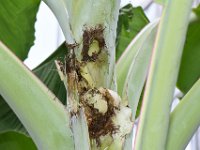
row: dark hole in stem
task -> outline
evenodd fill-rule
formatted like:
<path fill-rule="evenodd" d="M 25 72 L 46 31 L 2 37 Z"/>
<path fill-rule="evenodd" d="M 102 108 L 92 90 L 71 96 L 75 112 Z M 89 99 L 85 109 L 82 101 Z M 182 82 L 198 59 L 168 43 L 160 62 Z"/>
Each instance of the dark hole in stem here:
<path fill-rule="evenodd" d="M 106 46 L 104 36 L 104 29 L 102 25 L 97 25 L 96 27 L 92 28 L 87 28 L 84 30 L 83 37 L 83 42 L 82 57 L 83 55 L 82 61 L 93 61 L 93 62 L 97 59 L 99 54 L 101 53 L 102 49 L 104 49 Z M 98 53 L 93 53 L 92 56 L 89 56 L 88 52 L 91 44 L 92 44 L 95 39 L 97 41 L 99 45 L 99 49 Z"/>

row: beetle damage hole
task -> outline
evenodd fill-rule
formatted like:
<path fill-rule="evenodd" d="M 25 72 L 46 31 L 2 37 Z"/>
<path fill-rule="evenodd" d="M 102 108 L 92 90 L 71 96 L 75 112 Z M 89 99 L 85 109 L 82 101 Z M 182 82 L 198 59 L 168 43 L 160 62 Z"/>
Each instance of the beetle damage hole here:
<path fill-rule="evenodd" d="M 106 46 L 104 36 L 104 29 L 102 25 L 97 25 L 96 27 L 86 28 L 83 33 L 83 43 L 82 56 L 82 61 L 91 61 L 95 62 L 95 61 L 98 57 L 98 56 L 101 52 Z"/>
<path fill-rule="evenodd" d="M 88 51 L 88 55 L 91 57 L 95 55 L 96 54 L 98 54 L 100 50 L 99 46 L 99 42 L 95 40 L 94 40 L 90 46 Z"/>
<path fill-rule="evenodd" d="M 100 140 L 99 140 L 101 136 L 110 135 L 114 134 L 117 132 L 118 128 L 118 126 L 114 125 L 113 121 L 113 117 L 116 115 L 114 111 L 120 109 L 118 108 L 119 102 L 115 101 L 114 100 L 107 89 L 101 88 L 99 89 L 91 89 L 89 90 L 81 96 L 81 102 L 82 104 L 85 109 L 85 113 L 87 120 L 90 138 L 94 139 L 96 140 L 98 144 L 100 144 Z"/>

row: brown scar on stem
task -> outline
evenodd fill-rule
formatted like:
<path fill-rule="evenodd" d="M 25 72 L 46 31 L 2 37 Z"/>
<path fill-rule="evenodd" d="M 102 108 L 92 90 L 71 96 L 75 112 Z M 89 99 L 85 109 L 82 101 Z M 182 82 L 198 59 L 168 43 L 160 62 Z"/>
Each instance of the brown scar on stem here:
<path fill-rule="evenodd" d="M 75 54 L 74 49 L 79 46 L 76 42 L 73 44 L 71 44 L 65 43 L 65 45 L 68 49 L 69 52 L 65 55 L 64 61 L 58 60 L 57 61 L 57 62 L 60 67 L 60 69 L 64 75 L 68 75 L 66 74 L 69 73 L 73 71 L 75 67 L 75 61 L 76 57 Z"/>
<path fill-rule="evenodd" d="M 79 94 L 83 92 L 84 91 L 90 87 L 87 87 L 82 85 L 84 81 L 85 83 L 87 82 L 83 77 L 81 74 L 81 70 L 80 68 L 85 65 L 85 62 L 79 62 L 76 57 L 75 52 L 75 48 L 79 47 L 79 44 L 75 42 L 74 44 L 69 44 L 65 43 L 66 47 L 68 47 L 69 51 L 67 55 L 65 56 L 64 61 L 65 62 L 59 61 L 58 61 L 60 68 L 60 69 L 63 73 L 65 75 L 72 79 L 72 77 L 75 82 L 76 80 L 76 83 L 73 83 L 78 85 L 78 90 Z"/>
<path fill-rule="evenodd" d="M 81 98 L 82 101 L 81 102 L 83 106 L 85 109 L 85 113 L 87 120 L 88 125 L 89 133 L 90 138 L 95 140 L 96 141 L 98 146 L 100 146 L 100 137 L 103 136 L 110 134 L 109 135 L 111 136 L 117 132 L 118 131 L 118 127 L 114 125 L 113 120 L 112 122 L 112 117 L 116 115 L 114 111 L 120 109 L 113 106 L 113 103 L 110 98 L 106 93 L 104 96 L 103 94 L 104 99 L 106 100 L 108 105 L 108 109 L 106 113 L 104 114 L 100 113 L 98 109 L 94 108 L 94 105 L 89 104 Z M 96 89 L 91 89 L 90 92 L 91 95 L 98 94 L 102 94 Z"/>
<path fill-rule="evenodd" d="M 83 56 L 82 61 L 91 61 L 95 62 L 95 61 L 98 57 L 98 56 L 101 52 L 106 46 L 104 37 L 104 33 L 105 27 L 104 27 L 100 24 L 96 26 L 97 27 L 91 28 L 93 27 L 89 28 L 86 27 L 84 31 L 83 32 L 83 41 L 82 56 Z M 89 56 L 88 52 L 89 52 L 90 45 L 92 44 L 95 39 L 98 42 L 99 46 L 99 51 L 96 53 L 92 53 L 92 56 Z"/>
<path fill-rule="evenodd" d="M 70 73 L 74 73 L 74 74 L 76 78 L 72 79 L 77 82 L 73 84 L 75 85 L 68 85 L 71 86 L 77 86 L 79 95 L 80 103 L 78 107 L 78 108 L 83 107 L 84 107 L 85 113 L 87 120 L 88 127 L 89 133 L 90 138 L 96 140 L 98 146 L 99 144 L 100 146 L 100 137 L 106 135 L 110 134 L 108 135 L 112 136 L 112 134 L 116 133 L 118 129 L 114 124 L 112 120 L 112 117 L 116 115 L 115 112 L 118 108 L 115 108 L 112 103 L 108 96 L 104 95 L 105 100 L 106 100 L 108 105 L 108 109 L 106 113 L 104 114 L 100 113 L 98 109 L 94 108 L 94 105 L 90 105 L 85 101 L 83 101 L 81 97 L 88 91 L 90 90 L 95 93 L 99 93 L 100 92 L 96 89 L 91 89 L 91 87 L 85 86 L 85 87 L 80 84 L 81 82 L 85 82 L 87 84 L 82 75 L 80 70 L 81 66 L 90 61 L 95 62 L 98 58 L 98 56 L 106 46 L 104 36 L 104 30 L 105 28 L 101 25 L 97 25 L 96 27 L 92 28 L 87 28 L 87 26 L 83 32 L 83 38 L 82 59 L 80 63 L 76 58 L 75 51 L 74 53 L 75 48 L 79 46 L 80 45 L 76 43 L 72 44 L 67 44 L 66 42 L 66 46 L 69 50 L 68 54 L 65 58 L 64 63 L 60 63 L 61 69 L 70 79 Z M 91 56 L 90 57 L 88 53 L 91 45 L 94 41 L 94 40 L 98 42 L 99 50 L 98 52 L 93 52 Z M 76 117 L 80 116 L 79 115 L 79 111 L 75 112 L 71 111 L 70 113 L 71 117 L 75 116 Z"/>
<path fill-rule="evenodd" d="M 65 43 L 66 47 L 69 49 L 74 49 L 80 45 L 76 42 L 72 44 Z"/>

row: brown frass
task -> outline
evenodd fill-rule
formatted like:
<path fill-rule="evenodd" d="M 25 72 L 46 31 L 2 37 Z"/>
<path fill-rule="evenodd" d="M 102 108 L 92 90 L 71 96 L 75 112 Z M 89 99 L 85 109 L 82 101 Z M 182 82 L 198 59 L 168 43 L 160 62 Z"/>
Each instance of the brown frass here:
<path fill-rule="evenodd" d="M 114 104 L 113 103 L 112 100 L 111 101 L 107 95 L 104 95 L 104 99 L 107 101 L 108 109 L 106 113 L 104 114 L 100 113 L 98 109 L 94 108 L 94 105 L 88 104 L 87 101 L 81 101 L 82 104 L 85 109 L 85 112 L 87 119 L 88 126 L 90 138 L 95 139 L 99 145 L 100 140 L 100 136 L 111 135 L 117 132 L 118 127 L 116 127 L 113 123 L 112 117 L 115 116 L 115 109 L 119 109 L 112 105 Z M 92 94 L 100 94 L 100 92 L 96 89 L 91 89 L 90 92 Z"/>
<path fill-rule="evenodd" d="M 84 30 L 83 37 L 83 42 L 82 57 L 83 55 L 82 61 L 95 61 L 98 57 L 98 56 L 101 52 L 106 46 L 104 36 L 104 29 L 102 25 L 97 25 L 96 27 L 92 28 L 87 28 Z M 92 56 L 89 56 L 88 53 L 90 46 L 93 42 L 95 39 L 98 42 L 99 46 L 99 52 L 97 53 L 93 53 Z"/>

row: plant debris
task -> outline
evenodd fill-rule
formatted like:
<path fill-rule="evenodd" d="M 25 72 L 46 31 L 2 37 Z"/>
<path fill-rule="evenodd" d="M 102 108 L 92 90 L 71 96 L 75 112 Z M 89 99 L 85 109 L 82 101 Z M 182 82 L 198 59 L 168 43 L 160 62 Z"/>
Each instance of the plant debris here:
<path fill-rule="evenodd" d="M 100 146 L 101 142 L 100 137 L 108 135 L 111 137 L 119 131 L 120 126 L 114 122 L 114 119 L 116 115 L 116 112 L 120 111 L 120 108 L 119 97 L 113 97 L 112 92 L 111 94 L 109 90 L 102 88 L 98 88 L 100 89 L 91 89 L 89 90 L 81 96 L 81 103 L 84 107 L 87 120 L 90 138 L 95 140 L 98 146 L 99 144 Z M 105 103 L 106 101 L 106 105 L 105 107 Z M 104 107 L 104 109 L 101 108 Z"/>
<path fill-rule="evenodd" d="M 132 127 L 133 123 L 131 121 L 131 112 L 130 108 L 123 106 L 120 102 L 121 100 L 117 93 L 111 90 L 104 88 L 95 86 L 97 85 L 101 85 L 101 83 L 96 84 L 96 79 L 102 75 L 100 71 L 102 68 L 102 61 L 106 59 L 108 54 L 106 51 L 106 46 L 104 38 L 104 29 L 102 25 L 99 25 L 95 27 L 86 28 L 83 32 L 83 47 L 81 47 L 82 60 L 77 60 L 75 52 L 76 48 L 79 48 L 79 44 L 76 43 L 72 44 L 66 44 L 69 50 L 68 54 L 65 58 L 64 62 L 58 61 L 57 62 L 63 75 L 67 77 L 66 86 L 67 84 L 68 100 L 68 106 L 71 116 L 71 118 L 75 116 L 78 117 L 80 108 L 84 108 L 84 112 L 86 117 L 90 139 L 95 141 L 97 146 L 101 146 L 101 142 L 107 137 L 111 138 L 112 140 L 119 139 L 123 143 L 126 135 L 131 132 Z M 97 72 L 94 73 L 90 70 L 94 71 L 95 68 Z"/>
<path fill-rule="evenodd" d="M 95 89 L 90 89 L 92 90 L 87 91 L 82 98 L 81 104 L 82 103 L 85 109 L 86 116 L 87 118 L 89 131 L 90 137 L 94 139 L 98 139 L 101 136 L 109 134 L 113 134 L 116 130 L 118 128 L 114 126 L 112 122 L 112 116 L 116 115 L 115 114 L 115 110 L 114 112 L 115 106 L 114 108 L 113 104 L 106 95 L 102 95 L 102 94 L 99 90 Z M 100 107 L 102 106 L 97 106 L 97 108 L 96 109 L 94 105 L 99 102 L 97 101 L 101 101 L 98 105 L 102 105 L 102 101 L 107 101 L 106 102 L 107 106 L 106 107 L 107 109 L 105 113 L 103 113 L 100 111 Z M 104 106 L 105 108 L 105 105 Z"/>
<path fill-rule="evenodd" d="M 83 42 L 82 57 L 83 55 L 82 61 L 92 61 L 94 62 L 98 57 L 98 56 L 101 52 L 106 46 L 104 36 L 104 29 L 102 25 L 97 25 L 96 27 L 92 28 L 87 28 L 84 30 L 83 37 Z M 91 45 L 94 43 L 92 42 L 96 42 L 97 43 L 99 48 L 97 52 L 97 50 L 93 52 L 91 53 L 93 54 L 89 55 L 89 52 Z"/>

